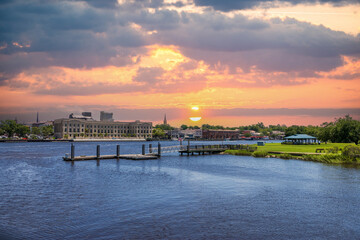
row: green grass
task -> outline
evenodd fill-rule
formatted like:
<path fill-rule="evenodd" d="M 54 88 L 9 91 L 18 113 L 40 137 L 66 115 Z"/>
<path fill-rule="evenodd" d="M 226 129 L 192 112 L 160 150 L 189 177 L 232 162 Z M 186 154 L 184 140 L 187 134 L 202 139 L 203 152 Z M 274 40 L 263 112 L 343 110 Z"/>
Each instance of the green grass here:
<path fill-rule="evenodd" d="M 279 143 L 266 143 L 266 146 L 258 146 L 256 151 L 252 153 L 245 150 L 226 150 L 225 153 L 235 155 L 251 155 L 255 157 L 266 157 L 275 156 L 279 158 L 286 159 L 299 159 L 307 161 L 338 164 L 360 164 L 360 158 L 355 156 L 359 156 L 359 147 L 355 147 L 355 151 L 352 151 L 352 155 L 348 153 L 348 149 L 342 153 L 341 152 L 347 145 L 356 146 L 355 144 L 351 143 L 332 143 L 316 145 L 286 145 Z M 320 155 L 308 154 L 306 153 L 315 153 L 318 148 L 324 149 L 325 153 Z M 326 151 L 326 149 L 334 149 L 335 147 L 341 151 L 336 151 L 332 153 L 330 151 Z M 296 154 L 301 156 L 295 156 L 291 153 L 305 153 L 303 154 Z M 267 152 L 282 152 L 276 154 Z"/>
<path fill-rule="evenodd" d="M 323 143 L 316 145 L 287 145 L 279 143 L 266 143 L 265 146 L 258 146 L 258 151 L 265 151 L 269 152 L 274 151 L 285 152 L 298 152 L 311 153 L 315 153 L 316 149 L 321 148 L 326 149 L 335 147 L 342 148 L 343 148 L 348 145 L 356 145 L 353 143 L 329 143 L 327 144 Z"/>

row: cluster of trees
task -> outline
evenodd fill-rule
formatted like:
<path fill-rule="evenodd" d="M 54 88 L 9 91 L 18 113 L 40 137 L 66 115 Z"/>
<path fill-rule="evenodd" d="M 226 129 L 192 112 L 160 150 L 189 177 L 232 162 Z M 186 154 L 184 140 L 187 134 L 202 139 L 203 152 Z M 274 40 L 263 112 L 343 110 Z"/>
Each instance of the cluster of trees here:
<path fill-rule="evenodd" d="M 326 122 L 322 124 L 320 129 L 317 134 L 318 139 L 322 141 L 340 142 L 344 143 L 348 143 L 353 142 L 357 144 L 359 144 L 360 140 L 360 121 L 355 120 L 350 117 L 349 115 L 348 115 L 343 118 L 340 118 L 335 121 L 330 123 Z"/>
<path fill-rule="evenodd" d="M 13 120 L 5 120 L 0 122 L 0 135 L 4 135 L 5 134 L 10 138 L 14 136 L 14 134 L 15 134 L 20 137 L 24 137 L 28 134 L 30 133 L 30 128 L 27 126 L 20 124 Z"/>
<path fill-rule="evenodd" d="M 16 121 L 12 120 L 5 120 L 0 122 L 0 135 L 2 135 L 6 134 L 8 138 L 12 138 L 15 135 L 22 138 L 26 137 L 29 135 L 34 138 L 38 136 L 40 136 L 46 138 L 52 136 L 54 132 L 53 130 L 53 126 L 32 127 L 31 129 L 27 126 L 22 124 L 18 124 Z"/>

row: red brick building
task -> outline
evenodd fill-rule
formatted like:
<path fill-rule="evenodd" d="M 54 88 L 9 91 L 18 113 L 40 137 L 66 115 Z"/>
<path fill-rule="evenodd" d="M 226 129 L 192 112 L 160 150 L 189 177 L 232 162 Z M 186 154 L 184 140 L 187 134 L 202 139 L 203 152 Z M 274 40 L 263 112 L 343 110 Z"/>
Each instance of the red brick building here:
<path fill-rule="evenodd" d="M 202 134 L 202 138 L 212 140 L 216 140 L 233 139 L 238 139 L 240 138 L 240 134 L 239 130 L 203 130 Z"/>

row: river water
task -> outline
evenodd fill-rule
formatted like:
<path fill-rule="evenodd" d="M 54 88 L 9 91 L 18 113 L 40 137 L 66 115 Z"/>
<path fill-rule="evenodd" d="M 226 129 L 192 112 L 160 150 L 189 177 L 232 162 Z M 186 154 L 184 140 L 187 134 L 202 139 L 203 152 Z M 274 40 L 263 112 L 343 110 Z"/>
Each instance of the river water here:
<path fill-rule="evenodd" d="M 220 155 L 180 157 L 176 154 L 170 154 L 158 160 L 139 161 L 123 160 L 103 160 L 98 167 L 95 161 L 88 161 L 71 163 L 62 161 L 62 156 L 70 151 L 70 143 L 0 143 L 0 239 L 360 239 L 360 169 L 302 161 Z M 95 155 L 96 145 L 100 144 L 102 154 L 115 154 L 117 143 L 76 143 L 76 155 Z M 142 143 L 121 142 L 121 153 L 140 153 Z M 176 142 L 162 142 L 162 146 L 178 144 Z"/>

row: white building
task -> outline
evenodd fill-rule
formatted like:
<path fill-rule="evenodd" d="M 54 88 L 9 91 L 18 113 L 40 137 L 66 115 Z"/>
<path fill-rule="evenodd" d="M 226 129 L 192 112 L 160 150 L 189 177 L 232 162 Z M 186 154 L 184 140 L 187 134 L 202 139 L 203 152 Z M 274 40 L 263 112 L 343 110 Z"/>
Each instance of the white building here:
<path fill-rule="evenodd" d="M 102 121 L 88 120 L 80 118 L 62 118 L 54 121 L 54 134 L 55 138 L 68 138 L 72 139 L 77 138 L 130 138 L 128 137 L 144 139 L 152 137 L 152 122 L 143 122 L 139 121 L 129 122 L 118 122 Z"/>

